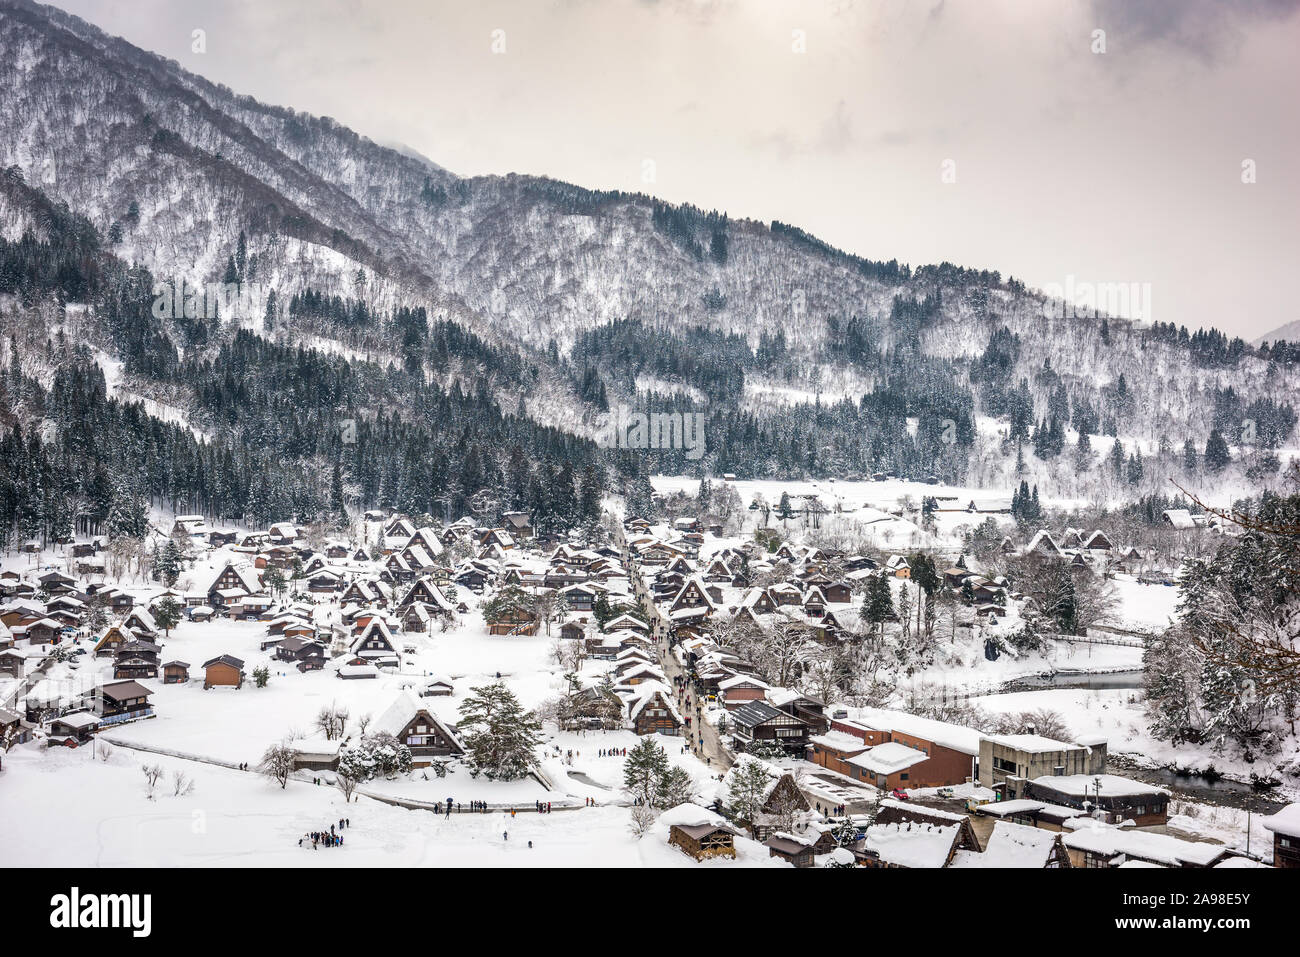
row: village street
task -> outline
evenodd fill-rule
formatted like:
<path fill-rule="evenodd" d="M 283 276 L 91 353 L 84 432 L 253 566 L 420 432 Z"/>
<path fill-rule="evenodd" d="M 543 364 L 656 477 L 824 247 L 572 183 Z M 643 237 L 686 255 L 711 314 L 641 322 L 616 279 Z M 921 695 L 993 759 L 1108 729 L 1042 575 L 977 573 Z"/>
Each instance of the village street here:
<path fill-rule="evenodd" d="M 678 689 L 677 703 L 683 717 L 689 719 L 690 725 L 682 730 L 693 752 L 712 767 L 723 773 L 734 763 L 731 754 L 723 744 L 715 727 L 703 720 L 703 713 L 696 690 L 690 686 L 686 672 L 678 662 L 665 638 L 656 642 L 661 665 L 671 684 Z M 685 705 L 688 699 L 691 706 Z"/>
<path fill-rule="evenodd" d="M 689 729 L 684 728 L 683 733 L 692 751 L 721 774 L 729 770 L 734 762 L 731 753 L 723 744 L 715 727 L 704 720 L 698 696 L 690 686 L 687 674 L 670 648 L 668 623 L 656 606 L 645 584 L 639 568 L 630 557 L 622 529 L 617 530 L 617 542 L 628 570 L 630 582 L 651 630 L 659 662 L 671 685 L 678 691 L 677 703 L 684 719 L 690 719 Z M 692 705 L 688 709 L 685 704 L 688 697 Z"/>

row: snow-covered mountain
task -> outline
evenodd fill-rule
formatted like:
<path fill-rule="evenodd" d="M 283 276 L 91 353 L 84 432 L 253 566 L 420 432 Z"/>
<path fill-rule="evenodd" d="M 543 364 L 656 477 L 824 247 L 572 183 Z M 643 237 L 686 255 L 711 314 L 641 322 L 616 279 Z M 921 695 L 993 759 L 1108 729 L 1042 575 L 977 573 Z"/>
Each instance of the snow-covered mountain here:
<path fill-rule="evenodd" d="M 1281 340 L 1294 343 L 1300 342 L 1300 320 L 1295 320 L 1284 324 L 1257 338 L 1251 343 L 1256 347 Z"/>
<path fill-rule="evenodd" d="M 658 402 L 646 393 L 726 415 L 727 459 L 704 464 L 754 472 L 787 470 L 800 458 L 809 470 L 953 470 L 987 482 L 1004 481 L 1015 460 L 1014 439 L 1055 417 L 1070 443 L 1080 431 L 1118 435 L 1128 453 L 1174 456 L 1188 439 L 1201 449 L 1216 428 L 1234 445 L 1251 439 L 1242 425 L 1261 401 L 1300 407 L 1300 383 L 1291 362 L 1215 335 L 1208 341 L 1057 308 L 1004 273 L 871 262 L 831 248 L 793 226 L 736 219 L 635 194 L 597 192 L 531 175 L 460 177 L 407 149 L 382 146 L 330 119 L 258 103 L 53 8 L 19 0 L 0 0 L 0 167 L 90 222 L 117 260 L 146 266 L 155 281 L 213 283 L 230 278 L 232 261 L 256 300 L 242 325 L 348 357 L 402 362 L 390 319 L 401 308 L 425 308 L 430 319 L 455 323 L 530 370 L 524 384 L 499 375 L 490 384 L 501 407 L 580 435 L 594 435 L 599 412 L 616 402 Z M 889 416 L 900 420 L 876 443 L 888 446 L 921 426 L 920 448 L 905 454 L 840 447 L 839 432 L 868 432 Z M 345 323 L 287 305 L 307 292 L 363 303 L 365 313 L 386 321 Z M 0 234 L 11 241 L 44 227 L 37 216 L 11 198 L 0 202 Z M 479 367 L 452 357 L 446 367 L 420 360 L 433 381 L 473 383 Z M 957 452 L 942 448 L 939 436 L 948 420 L 957 422 Z M 738 444 L 752 417 L 769 430 L 749 445 Z M 818 408 L 841 403 L 835 422 L 819 419 Z M 274 290 L 276 322 L 260 321 Z M 763 459 L 754 450 L 804 444 Z"/>

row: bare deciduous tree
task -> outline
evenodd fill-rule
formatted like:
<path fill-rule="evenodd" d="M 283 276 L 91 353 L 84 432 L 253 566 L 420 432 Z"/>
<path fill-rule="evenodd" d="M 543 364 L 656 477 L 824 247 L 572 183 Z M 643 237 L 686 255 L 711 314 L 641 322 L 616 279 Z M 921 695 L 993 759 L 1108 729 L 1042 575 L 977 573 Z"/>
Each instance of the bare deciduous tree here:
<path fill-rule="evenodd" d="M 297 752 L 285 742 L 267 747 L 258 766 L 259 771 L 276 781 L 282 789 L 286 788 L 288 780 L 293 771 Z"/>
<path fill-rule="evenodd" d="M 646 804 L 638 804 L 631 808 L 630 828 L 635 836 L 639 838 L 645 835 L 651 828 L 659 816 L 658 810 Z"/>
<path fill-rule="evenodd" d="M 322 708 L 315 719 L 315 728 L 325 735 L 326 739 L 331 741 L 343 737 L 349 715 L 349 711 L 332 702 L 330 705 Z"/>
<path fill-rule="evenodd" d="M 157 785 L 165 773 L 161 765 L 154 764 L 152 765 L 142 765 L 142 771 L 146 779 L 147 785 L 147 796 L 152 800 L 155 796 Z"/>

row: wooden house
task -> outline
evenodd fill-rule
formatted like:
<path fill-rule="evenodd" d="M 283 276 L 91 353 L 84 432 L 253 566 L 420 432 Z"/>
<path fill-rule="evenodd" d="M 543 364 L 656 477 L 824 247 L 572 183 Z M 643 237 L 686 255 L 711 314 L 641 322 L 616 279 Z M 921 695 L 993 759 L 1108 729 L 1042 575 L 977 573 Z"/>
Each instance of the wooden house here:
<path fill-rule="evenodd" d="M 1120 776 L 1107 774 L 1049 774 L 1025 781 L 1021 793 L 1027 799 L 1081 811 L 1099 809 L 1111 822 L 1132 821 L 1136 827 L 1162 827 L 1167 824 L 1170 792 L 1163 788 Z"/>
<path fill-rule="evenodd" d="M 837 604 L 847 604 L 852 602 L 853 598 L 850 586 L 845 581 L 831 581 L 821 588 L 826 602 Z"/>
<path fill-rule="evenodd" d="M 386 603 L 386 597 L 376 582 L 363 579 L 356 579 L 348 584 L 339 597 L 340 605 L 354 604 L 365 606 L 375 605 L 381 607 Z"/>
<path fill-rule="evenodd" d="M 629 723 L 638 735 L 657 733 L 673 736 L 679 734 L 684 722 L 673 701 L 672 690 L 668 685 L 657 681 L 646 681 L 637 685 L 628 704 Z"/>
<path fill-rule="evenodd" d="M 395 638 L 384 619 L 376 616 L 371 618 L 351 645 L 350 652 L 354 655 L 373 663 L 396 663 L 399 659 Z"/>
<path fill-rule="evenodd" d="M 1280 868 L 1300 868 L 1300 803 L 1292 803 L 1264 819 L 1263 826 L 1274 835 L 1274 866 Z"/>
<path fill-rule="evenodd" d="M 25 743 L 30 740 L 33 726 L 18 714 L 0 707 L 0 744 L 16 745 Z M 4 749 L 0 747 L 0 758 L 4 754 Z"/>
<path fill-rule="evenodd" d="M 411 566 L 408 560 L 401 554 L 394 552 L 385 560 L 384 567 L 396 583 L 405 583 L 415 580 L 416 572 Z"/>
<path fill-rule="evenodd" d="M 964 814 L 907 802 L 898 801 L 890 798 L 884 798 L 880 802 L 874 823 L 884 825 L 913 823 L 934 825 L 943 827 L 955 825 L 958 829 L 958 834 L 954 845 L 956 849 L 979 852 L 981 848 L 970 818 Z"/>
<path fill-rule="evenodd" d="M 279 660 L 294 664 L 299 672 L 317 671 L 322 669 L 326 660 L 325 647 L 321 642 L 309 637 L 289 636 L 281 640 L 276 647 L 275 657 Z"/>
<path fill-rule="evenodd" d="M 454 685 L 450 681 L 443 679 L 433 679 L 424 685 L 419 693 L 421 697 L 443 697 L 452 695 L 454 692 Z"/>
<path fill-rule="evenodd" d="M 731 710 L 737 709 L 751 702 L 763 700 L 770 686 L 759 679 L 749 675 L 737 674 L 718 682 L 718 689 L 725 707 Z"/>
<path fill-rule="evenodd" d="M 414 603 L 421 603 L 427 606 L 431 614 L 449 617 L 455 613 L 455 609 L 442 590 L 431 577 L 425 576 L 415 581 L 403 596 L 399 604 L 399 609 L 403 609 Z"/>
<path fill-rule="evenodd" d="M 494 615 L 487 620 L 488 631 L 490 635 L 521 636 L 531 636 L 537 634 L 538 626 L 537 613 L 527 602 L 524 596 L 517 602 L 504 602 Z"/>
<path fill-rule="evenodd" d="M 773 833 L 764 842 L 764 846 L 768 847 L 770 856 L 777 857 L 787 861 L 797 868 L 810 868 L 815 866 L 814 846 L 796 840 L 791 836 L 781 833 Z"/>
<path fill-rule="evenodd" d="M 719 857 L 735 858 L 736 854 L 735 841 L 738 832 L 717 815 L 693 804 L 684 804 L 670 810 L 661 816 L 661 820 L 666 818 L 669 825 L 668 843 L 675 846 L 698 861 Z"/>
<path fill-rule="evenodd" d="M 630 630 L 649 635 L 649 626 L 645 621 L 630 614 L 622 614 L 606 622 L 605 629 L 608 632 L 623 630 Z"/>
<path fill-rule="evenodd" d="M 622 726 L 623 703 L 617 694 L 603 686 L 595 685 L 569 695 L 563 702 L 559 717 L 559 724 L 566 730 L 615 730 Z"/>
<path fill-rule="evenodd" d="M 776 693 L 769 691 L 767 697 L 769 703 L 781 710 L 793 715 L 806 723 L 809 728 L 809 734 L 823 734 L 830 729 L 830 721 L 827 717 L 824 703 L 818 699 L 795 692 Z"/>
<path fill-rule="evenodd" d="M 76 747 L 88 743 L 100 726 L 100 718 L 90 711 L 79 710 L 55 717 L 49 721 L 47 741 L 50 746 Z"/>
<path fill-rule="evenodd" d="M 119 680 L 132 679 L 157 679 L 159 670 L 161 646 L 148 641 L 136 640 L 120 644 L 114 658 L 114 678 Z"/>
<path fill-rule="evenodd" d="M 100 727 L 153 716 L 153 711 L 148 699 L 153 693 L 150 689 L 134 680 L 123 680 L 105 684 L 98 689 L 99 715 Z"/>
<path fill-rule="evenodd" d="M 996 821 L 982 853 L 961 849 L 956 851 L 950 866 L 957 869 L 985 867 L 1003 869 L 1064 869 L 1072 866 L 1068 852 L 1064 846 L 1062 835 L 1004 821 Z"/>
<path fill-rule="evenodd" d="M 93 649 L 94 655 L 98 657 L 110 657 L 115 655 L 117 651 L 123 644 L 135 640 L 134 636 L 123 627 L 115 624 L 107 627 L 105 631 L 96 642 Z"/>
<path fill-rule="evenodd" d="M 799 718 L 781 711 L 762 700 L 754 700 L 745 704 L 730 715 L 729 723 L 734 737 L 743 747 L 750 748 L 760 745 L 778 745 L 791 755 L 804 756 L 809 738 L 809 726 Z"/>
<path fill-rule="evenodd" d="M 596 589 L 588 585 L 574 584 L 559 590 L 559 594 L 572 612 L 587 612 L 593 609 L 598 593 Z"/>
<path fill-rule="evenodd" d="M 26 655 L 20 650 L 13 648 L 0 649 L 0 675 L 7 675 L 12 678 L 23 678 L 25 671 Z"/>
<path fill-rule="evenodd" d="M 515 539 L 524 540 L 532 539 L 534 532 L 530 513 L 519 511 L 509 511 L 502 514 L 504 526 Z"/>
<path fill-rule="evenodd" d="M 203 666 L 205 673 L 204 690 L 219 686 L 241 688 L 244 680 L 243 661 L 231 655 L 223 654 L 204 662 Z"/>
<path fill-rule="evenodd" d="M 457 756 L 464 753 L 464 749 L 454 728 L 446 724 L 409 692 L 402 691 L 389 707 L 371 726 L 370 731 L 388 733 L 410 749 L 414 766 L 420 767 L 427 766 L 437 757 Z"/>
<path fill-rule="evenodd" d="M 189 663 L 177 659 L 163 664 L 163 684 L 186 683 L 189 679 Z"/>
<path fill-rule="evenodd" d="M 863 838 L 850 847 L 859 865 L 876 868 L 944 868 L 949 866 L 958 850 L 961 828 L 956 824 L 941 825 L 908 821 L 888 824 L 872 824 L 865 830 Z"/>
<path fill-rule="evenodd" d="M 332 595 L 340 585 L 342 580 L 339 574 L 327 569 L 322 569 L 307 577 L 307 588 L 310 593 L 317 595 Z"/>
<path fill-rule="evenodd" d="M 1090 550 L 1096 550 L 1109 551 L 1113 549 L 1113 544 L 1107 535 L 1102 530 L 1095 530 L 1087 539 L 1082 546 Z"/>

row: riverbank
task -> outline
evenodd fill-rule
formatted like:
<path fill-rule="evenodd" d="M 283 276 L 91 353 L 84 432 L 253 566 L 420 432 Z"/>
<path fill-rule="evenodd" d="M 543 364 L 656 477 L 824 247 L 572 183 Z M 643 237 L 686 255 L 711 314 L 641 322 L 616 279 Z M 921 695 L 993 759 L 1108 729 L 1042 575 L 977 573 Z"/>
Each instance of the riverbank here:
<path fill-rule="evenodd" d="M 1108 741 L 1108 764 L 1117 772 L 1167 788 L 1192 799 L 1264 813 L 1300 798 L 1300 743 L 1292 739 L 1272 754 L 1259 756 L 1253 762 L 1227 752 L 1217 753 L 1210 744 L 1174 744 L 1151 736 L 1141 687 L 1124 684 L 1131 679 L 1112 675 L 1110 682 L 1119 687 L 1061 686 L 994 693 L 969 699 L 969 704 L 993 713 L 1052 712 L 1059 716 L 1070 736 L 1100 736 Z M 1279 781 L 1278 787 L 1258 791 L 1253 782 L 1259 779 Z"/>

